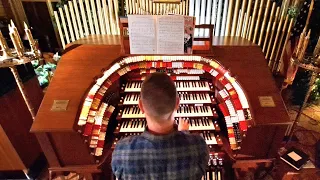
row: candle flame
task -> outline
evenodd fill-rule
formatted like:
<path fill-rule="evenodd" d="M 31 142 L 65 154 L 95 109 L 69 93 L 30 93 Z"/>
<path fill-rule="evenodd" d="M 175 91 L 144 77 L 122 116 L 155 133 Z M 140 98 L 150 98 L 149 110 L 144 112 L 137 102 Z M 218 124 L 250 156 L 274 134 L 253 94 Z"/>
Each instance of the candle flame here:
<path fill-rule="evenodd" d="M 15 25 L 12 19 L 10 21 L 12 28 L 16 27 L 15 26 Z"/>
<path fill-rule="evenodd" d="M 29 29 L 25 21 L 24 23 L 24 27 L 25 29 Z"/>

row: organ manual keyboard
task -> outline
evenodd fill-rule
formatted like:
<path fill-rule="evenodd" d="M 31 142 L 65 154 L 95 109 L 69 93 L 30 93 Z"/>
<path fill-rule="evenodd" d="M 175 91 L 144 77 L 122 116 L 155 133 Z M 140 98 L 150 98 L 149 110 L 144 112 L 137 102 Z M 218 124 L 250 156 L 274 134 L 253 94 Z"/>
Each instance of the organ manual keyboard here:
<path fill-rule="evenodd" d="M 231 155 L 235 159 L 248 158 L 254 159 L 276 157 L 276 145 L 272 145 L 284 135 L 287 125 L 281 127 L 281 122 L 289 120 L 276 87 L 270 79 L 271 74 L 262 62 L 255 69 L 240 65 L 255 62 L 253 57 L 250 61 L 240 56 L 242 51 L 251 54 L 252 50 L 248 51 L 242 50 L 237 60 L 232 63 L 241 63 L 236 66 L 230 65 L 230 58 L 226 60 L 225 57 L 232 56 L 231 52 L 219 55 L 221 62 L 227 64 L 230 70 L 211 57 L 199 56 L 156 56 L 150 55 L 130 56 L 120 57 L 113 53 L 110 46 L 96 47 L 85 53 L 81 52 L 83 47 L 92 47 L 83 45 L 76 48 L 74 55 L 71 58 L 72 51 L 65 54 L 45 97 L 36 118 L 31 131 L 35 132 L 44 151 L 51 167 L 95 164 L 104 161 L 105 157 L 110 161 L 112 151 L 118 141 L 124 137 L 142 134 L 146 126 L 145 116 L 138 107 L 139 94 L 142 81 L 151 72 L 165 72 L 173 79 L 177 87 L 180 102 L 180 106 L 175 115 L 176 124 L 182 118 L 190 120 L 190 133 L 199 134 L 206 142 L 210 151 L 210 158 L 204 179 L 230 179 L 226 177 L 231 172 L 224 172 L 230 165 L 229 160 Z M 261 108 L 257 100 L 259 95 L 269 95 L 274 97 L 276 108 Z M 54 112 L 50 110 L 53 99 L 63 99 L 70 100 L 66 111 Z M 68 66 L 78 70 L 71 75 L 76 78 L 71 81 L 63 67 L 71 62 Z M 254 78 L 239 78 L 250 74 L 250 70 L 259 71 Z M 92 58 L 97 52 L 101 55 L 96 58 Z M 261 53 L 260 49 L 256 49 L 255 54 Z M 86 68 L 88 72 L 80 71 Z M 257 81 L 263 77 L 263 82 Z M 59 92 L 52 90 L 60 88 Z M 112 63 L 105 67 L 112 59 Z M 264 86 L 266 82 L 268 87 Z"/>

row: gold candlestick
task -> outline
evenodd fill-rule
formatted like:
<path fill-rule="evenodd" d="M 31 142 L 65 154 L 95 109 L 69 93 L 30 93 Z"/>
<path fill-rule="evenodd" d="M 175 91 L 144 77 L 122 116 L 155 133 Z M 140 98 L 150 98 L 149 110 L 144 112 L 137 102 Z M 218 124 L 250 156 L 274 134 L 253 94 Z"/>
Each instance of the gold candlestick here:
<path fill-rule="evenodd" d="M 304 45 L 305 36 L 306 28 L 304 28 L 302 33 L 300 35 L 298 44 L 295 50 L 294 51 L 293 55 L 297 57 L 299 56 L 303 43 Z"/>
<path fill-rule="evenodd" d="M 30 30 L 25 22 L 24 23 L 25 33 L 26 33 L 31 49 L 31 50 L 35 55 L 37 58 L 40 57 L 36 42 L 35 41 Z"/>
<path fill-rule="evenodd" d="M 33 120 L 35 119 L 35 115 L 36 115 L 32 104 L 29 99 L 27 94 L 24 88 L 24 86 L 22 82 L 20 77 L 19 76 L 18 72 L 15 66 L 11 66 L 13 67 L 10 67 L 12 73 L 14 77 L 18 87 L 26 104 L 31 116 Z"/>
<path fill-rule="evenodd" d="M 3 52 L 2 56 L 5 58 L 10 57 L 12 56 L 9 50 L 9 48 L 4 37 L 3 36 L 2 32 L 0 30 L 0 43 L 1 49 Z"/>
<path fill-rule="evenodd" d="M 15 25 L 11 19 L 10 23 L 11 21 L 11 28 L 13 29 L 14 33 L 15 36 L 19 46 L 22 51 L 24 51 L 24 48 L 23 43 L 20 36 L 18 31 Z"/>
<path fill-rule="evenodd" d="M 13 28 L 9 25 L 9 34 L 12 41 L 17 54 L 19 58 L 23 56 L 23 52 L 19 45 L 19 43 L 17 39 Z"/>
<path fill-rule="evenodd" d="M 309 42 L 311 31 L 310 29 L 307 35 L 304 39 L 303 46 L 302 45 L 301 52 L 300 50 L 298 55 L 297 53 L 298 59 L 300 62 L 301 62 L 305 54 L 305 52 L 307 48 Z"/>

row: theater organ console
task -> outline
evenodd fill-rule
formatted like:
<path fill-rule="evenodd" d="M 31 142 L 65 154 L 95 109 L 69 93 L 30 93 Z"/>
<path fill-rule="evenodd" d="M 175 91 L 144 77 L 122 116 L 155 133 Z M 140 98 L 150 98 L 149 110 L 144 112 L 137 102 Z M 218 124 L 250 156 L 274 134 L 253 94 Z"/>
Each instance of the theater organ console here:
<path fill-rule="evenodd" d="M 105 164 L 109 166 L 112 150 L 120 139 L 129 136 L 141 134 L 146 124 L 144 117 L 137 106 L 141 84 L 146 75 L 153 72 L 166 72 L 174 81 L 176 85 L 181 104 L 175 115 L 176 122 L 181 117 L 189 119 L 190 123 L 190 132 L 199 134 L 205 139 L 210 150 L 210 159 L 204 179 L 229 179 L 231 159 L 264 159 L 276 157 L 278 147 L 287 129 L 289 120 L 280 96 L 269 71 L 262 60 L 263 55 L 258 47 L 222 47 L 216 53 L 216 59 L 209 56 L 176 56 L 172 55 L 164 56 L 159 56 L 148 55 L 119 57 L 119 47 L 82 45 L 64 54 L 45 96 L 32 127 L 31 132 L 35 133 L 48 160 L 50 167 L 67 167 L 97 165 L 106 159 Z M 272 108 L 264 108 L 259 105 L 258 96 L 264 95 L 273 96 L 276 107 Z M 53 100 L 70 100 L 66 111 L 51 111 Z M 112 172 L 109 167 L 103 172 Z M 246 56 L 253 56 L 257 59 L 250 58 Z M 95 54 L 100 55 L 92 58 Z M 233 53 L 235 48 L 237 53 Z M 259 81 L 263 78 L 263 82 Z"/>
<path fill-rule="evenodd" d="M 190 124 L 190 132 L 199 134 L 206 142 L 210 150 L 210 157 L 207 172 L 203 179 L 223 179 L 223 160 L 225 153 L 221 148 L 223 144 L 222 137 L 229 139 L 229 145 L 235 152 L 241 148 L 241 142 L 251 124 L 252 118 L 247 98 L 242 88 L 237 80 L 216 60 L 199 56 L 130 56 L 119 59 L 110 67 L 103 71 L 85 95 L 85 99 L 81 108 L 79 119 L 77 124 L 78 132 L 82 134 L 92 152 L 93 155 L 98 157 L 102 155 L 104 151 L 110 151 L 110 149 L 105 149 L 106 135 L 111 137 L 112 144 L 111 149 L 113 149 L 119 140 L 127 136 L 138 135 L 142 133 L 146 126 L 145 116 L 140 110 L 138 106 L 139 95 L 143 79 L 149 74 L 155 72 L 165 72 L 174 80 L 180 100 L 180 106 L 175 114 L 175 120 L 177 124 L 180 118 L 185 118 L 189 120 Z"/>

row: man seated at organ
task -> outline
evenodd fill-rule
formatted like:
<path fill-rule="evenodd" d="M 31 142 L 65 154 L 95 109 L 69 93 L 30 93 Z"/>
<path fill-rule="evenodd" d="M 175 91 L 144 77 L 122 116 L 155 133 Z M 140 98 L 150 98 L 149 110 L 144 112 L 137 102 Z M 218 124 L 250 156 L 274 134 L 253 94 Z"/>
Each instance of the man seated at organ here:
<path fill-rule="evenodd" d="M 146 78 L 142 85 L 139 103 L 139 107 L 145 115 L 147 123 L 146 129 L 140 136 L 131 136 L 123 139 L 118 142 L 112 156 L 112 168 L 113 172 L 118 179 L 140 179 L 138 180 L 148 179 L 201 179 L 205 172 L 209 158 L 209 152 L 205 140 L 198 135 L 190 134 L 186 131 L 189 127 L 188 121 L 180 118 L 178 128 L 174 121 L 175 112 L 179 107 L 179 99 L 175 85 L 169 76 L 164 73 L 153 73 Z"/>

